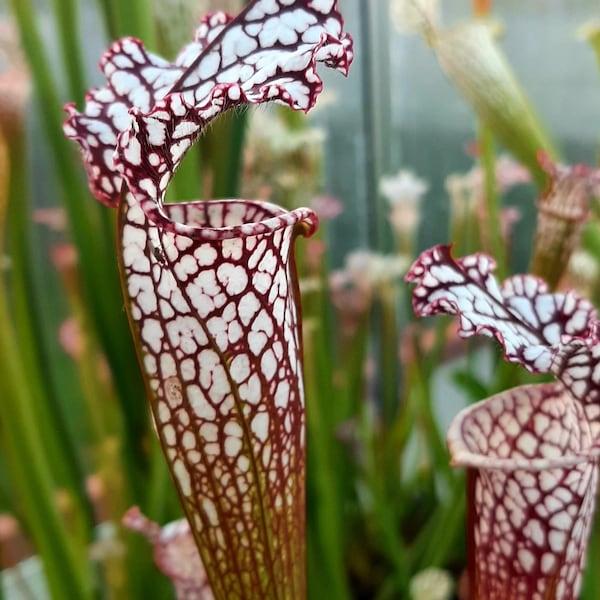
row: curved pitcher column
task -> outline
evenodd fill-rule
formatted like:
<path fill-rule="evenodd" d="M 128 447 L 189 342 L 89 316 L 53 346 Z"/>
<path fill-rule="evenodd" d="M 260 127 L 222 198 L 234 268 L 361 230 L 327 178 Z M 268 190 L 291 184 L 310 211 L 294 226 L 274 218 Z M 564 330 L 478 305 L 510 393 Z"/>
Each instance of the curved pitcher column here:
<path fill-rule="evenodd" d="M 152 223 L 131 194 L 125 194 L 120 209 L 120 264 L 132 330 L 146 379 L 153 417 L 180 497 L 198 545 L 215 598 L 305 598 L 305 426 L 298 285 L 294 257 L 294 240 L 298 233 L 309 235 L 316 229 L 317 217 L 307 208 L 289 212 L 265 201 L 227 200 L 162 205 L 160 222 Z"/>

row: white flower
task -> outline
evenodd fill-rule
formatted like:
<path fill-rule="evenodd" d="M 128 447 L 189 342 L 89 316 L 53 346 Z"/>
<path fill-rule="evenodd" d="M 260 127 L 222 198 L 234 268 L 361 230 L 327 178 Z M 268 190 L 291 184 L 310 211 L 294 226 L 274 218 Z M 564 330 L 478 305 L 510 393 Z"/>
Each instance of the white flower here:
<path fill-rule="evenodd" d="M 349 254 L 346 258 L 346 271 L 353 275 L 362 277 L 368 281 L 371 285 L 376 286 L 390 282 L 404 275 L 409 265 L 409 260 L 405 256 L 393 254 L 389 255 L 381 254 L 365 250 L 358 250 Z"/>
<path fill-rule="evenodd" d="M 379 187 L 379 191 L 387 200 L 391 208 L 389 220 L 394 232 L 401 237 L 413 235 L 419 221 L 421 200 L 429 188 L 428 183 L 415 175 L 411 170 L 399 170 L 395 176 L 382 177 Z"/>
<path fill-rule="evenodd" d="M 331 294 L 331 301 L 339 312 L 342 332 L 348 337 L 352 336 L 360 325 L 362 318 L 369 308 L 374 297 L 392 289 L 397 279 L 404 275 L 410 262 L 409 258 L 403 255 L 385 255 L 366 250 L 358 250 L 346 255 L 345 268 L 329 273 L 329 286 Z"/>
<path fill-rule="evenodd" d="M 452 577 L 447 571 L 434 567 L 429 567 L 415 575 L 411 580 L 410 585 L 410 594 L 412 600 L 448 600 L 451 596 L 454 587 Z"/>
<path fill-rule="evenodd" d="M 571 255 L 569 263 L 569 270 L 576 281 L 593 281 L 597 278 L 598 272 L 598 262 L 590 253 L 582 249 L 577 250 Z"/>
<path fill-rule="evenodd" d="M 251 118 L 249 139 L 256 145 L 267 146 L 274 154 L 289 154 L 306 149 L 318 149 L 326 138 L 325 130 L 315 127 L 309 127 L 296 130 L 291 130 L 282 120 L 277 118 L 268 111 L 255 111 Z"/>
<path fill-rule="evenodd" d="M 388 201 L 391 206 L 402 203 L 410 202 L 417 203 L 429 188 L 428 183 L 424 180 L 415 175 L 412 171 L 400 169 L 396 175 L 392 176 L 382 177 L 379 187 L 380 192 Z"/>

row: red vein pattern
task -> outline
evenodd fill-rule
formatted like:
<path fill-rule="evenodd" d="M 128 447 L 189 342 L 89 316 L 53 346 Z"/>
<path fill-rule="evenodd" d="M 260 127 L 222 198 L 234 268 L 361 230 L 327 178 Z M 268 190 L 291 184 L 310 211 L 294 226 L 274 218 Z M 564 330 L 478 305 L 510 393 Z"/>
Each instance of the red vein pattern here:
<path fill-rule="evenodd" d="M 444 313 L 458 315 L 460 323 L 460 334 L 464 337 L 480 334 L 497 339 L 503 347 L 506 361 L 520 364 L 533 373 L 553 373 L 574 396 L 583 403 L 596 440 L 600 434 L 600 349 L 596 311 L 589 301 L 579 298 L 574 292 L 548 293 L 546 284 L 538 278 L 528 275 L 517 275 L 509 278 L 499 285 L 493 276 L 495 264 L 492 258 L 481 253 L 457 259 L 452 258 L 449 246 L 439 245 L 423 253 L 414 263 L 405 280 L 417 284 L 413 291 L 413 308 L 418 316 L 427 316 Z"/>
<path fill-rule="evenodd" d="M 462 411 L 454 420 L 448 432 L 448 443 L 454 464 L 476 469 L 469 503 L 477 508 L 471 534 L 475 545 L 475 570 L 471 593 L 474 598 L 522 600 L 541 600 L 547 598 L 566 600 L 577 598 L 579 592 L 594 508 L 598 475 L 597 456 L 592 453 L 592 436 L 580 403 L 574 399 L 558 383 L 520 387 L 487 399 Z"/>
<path fill-rule="evenodd" d="M 185 236 L 151 225 L 135 199 L 130 194 L 124 199 L 120 215 L 122 268 L 134 331 L 144 366 L 155 423 L 176 484 L 217 598 L 301 598 L 305 597 L 304 564 L 304 415 L 297 287 L 295 279 L 292 242 L 296 232 L 311 233 L 316 226 L 316 216 L 306 208 L 288 212 L 268 203 L 232 200 L 165 205 L 168 217 L 194 230 L 194 236 Z"/>
<path fill-rule="evenodd" d="M 502 600 L 555 598 L 566 600 L 577 598 L 596 499 L 600 423 L 598 405 L 599 378 L 598 323 L 593 306 L 572 292 L 549 294 L 544 281 L 528 275 L 513 276 L 499 285 L 493 277 L 494 260 L 482 253 L 454 260 L 448 246 L 437 246 L 421 254 L 405 278 L 416 285 L 413 291 L 413 307 L 419 317 L 443 313 L 458 315 L 462 337 L 480 334 L 499 340 L 506 360 L 524 365 L 530 372 L 552 372 L 561 383 L 519 387 L 487 399 L 460 412 L 449 427 L 448 443 L 454 464 L 470 468 L 469 508 L 472 519 L 472 546 L 470 552 L 471 597 Z"/>
<path fill-rule="evenodd" d="M 220 12 L 207 15 L 192 41 L 172 64 L 147 52 L 140 41 L 128 38 L 115 42 L 99 63 L 108 81 L 105 87 L 89 92 L 83 113 L 68 105 L 64 133 L 81 144 L 90 188 L 98 200 L 119 210 L 120 267 L 130 320 L 145 378 L 155 424 L 214 593 L 219 600 L 305 598 L 304 534 L 304 414 L 298 296 L 292 244 L 297 233 L 311 234 L 316 226 L 316 215 L 306 208 L 289 212 L 267 203 L 239 200 L 163 204 L 165 192 L 186 152 L 212 119 L 232 107 L 273 101 L 307 112 L 314 104 L 323 84 L 315 69 L 319 61 L 346 74 L 353 58 L 352 38 L 345 33 L 336 0 L 252 0 L 235 19 Z"/>
<path fill-rule="evenodd" d="M 175 170 L 186 152 L 208 122 L 226 110 L 239 105 L 278 102 L 298 110 L 309 111 L 323 87 L 315 63 L 321 62 L 346 74 L 353 59 L 352 40 L 343 30 L 343 21 L 334 0 L 254 0 L 234 19 L 220 12 L 208 15 L 202 22 L 192 43 L 184 48 L 173 64 L 148 52 L 139 40 L 127 38 L 115 42 L 99 63 L 107 79 L 107 86 L 87 93 L 85 111 L 79 114 L 71 103 L 65 107 L 69 116 L 64 126 L 66 136 L 79 142 L 82 147 L 91 191 L 99 200 L 112 207 L 117 206 L 124 176 L 129 189 L 156 223 L 163 219 L 158 206 Z"/>
<path fill-rule="evenodd" d="M 539 151 L 538 156 L 539 163 L 548 176 L 548 183 L 537 203 L 537 220 L 534 245 L 534 253 L 531 258 L 530 272 L 542 277 L 554 287 L 558 284 L 565 272 L 572 254 L 577 246 L 581 231 L 589 216 L 594 187 L 598 184 L 600 172 L 581 164 L 570 166 L 555 164 L 545 152 Z"/>

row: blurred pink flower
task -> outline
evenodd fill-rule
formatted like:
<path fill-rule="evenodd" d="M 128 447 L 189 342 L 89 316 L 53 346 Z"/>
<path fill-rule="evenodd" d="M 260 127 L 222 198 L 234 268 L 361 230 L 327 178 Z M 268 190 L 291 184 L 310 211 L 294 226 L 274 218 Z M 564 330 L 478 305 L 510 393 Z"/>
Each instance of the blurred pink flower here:
<path fill-rule="evenodd" d="M 161 572 L 171 579 L 175 589 L 177 600 L 213 600 L 214 596 L 210 588 L 209 582 L 187 519 L 181 519 L 170 523 L 162 527 L 150 520 L 142 514 L 138 507 L 133 507 L 123 516 L 123 524 L 128 528 L 144 535 L 153 546 L 155 562 Z"/>
<path fill-rule="evenodd" d="M 12 22 L 5 19 L 0 18 L 0 127 L 5 135 L 9 138 L 14 135 L 23 135 L 23 129 L 31 87 L 31 80 L 26 61 L 23 56 L 17 31 Z"/>
<path fill-rule="evenodd" d="M 332 220 L 343 212 L 343 203 L 335 197 L 330 195 L 321 195 L 313 198 L 310 204 L 310 206 L 317 215 L 320 220 Z"/>
<path fill-rule="evenodd" d="M 395 283 L 406 271 L 408 263 L 403 255 L 385 255 L 365 250 L 356 250 L 347 255 L 344 268 L 330 272 L 329 280 L 330 295 L 332 303 L 338 311 L 340 317 L 343 335 L 352 336 L 359 324 L 362 318 L 369 308 L 373 297 L 391 284 Z"/>
<path fill-rule="evenodd" d="M 502 237 L 507 244 L 511 238 L 515 224 L 519 222 L 522 216 L 521 211 L 519 208 L 512 206 L 501 208 L 500 215 L 500 225 Z"/>
<path fill-rule="evenodd" d="M 51 207 L 49 208 L 45 208 L 35 209 L 33 212 L 33 219 L 35 223 L 46 225 L 51 230 L 57 232 L 63 232 L 67 230 L 67 216 L 63 207 Z"/>
<path fill-rule="evenodd" d="M 75 268 L 78 261 L 77 252 L 75 246 L 71 244 L 57 244 L 51 250 L 51 258 L 52 262 L 57 269 L 62 272 L 67 272 Z"/>
<path fill-rule="evenodd" d="M 465 214 L 465 210 L 472 210 L 483 200 L 484 196 L 485 175 L 480 165 L 477 164 L 464 174 L 451 174 L 446 179 L 446 188 L 451 197 L 453 204 L 453 212 L 458 215 Z M 497 159 L 495 165 L 496 185 L 499 193 L 503 193 L 515 186 L 530 182 L 530 175 L 527 169 L 507 155 L 500 155 Z"/>
<path fill-rule="evenodd" d="M 84 347 L 79 326 L 74 318 L 67 318 L 59 327 L 59 333 L 58 335 L 60 344 L 64 351 L 75 361 L 79 360 L 82 356 Z"/>
<path fill-rule="evenodd" d="M 323 257 L 327 249 L 326 243 L 320 239 L 309 239 L 306 244 L 305 258 L 306 266 L 308 271 L 317 272 L 321 265 Z"/>
<path fill-rule="evenodd" d="M 372 288 L 368 281 L 354 272 L 346 270 L 339 270 L 331 273 L 329 277 L 330 297 L 332 303 L 339 313 L 341 331 L 344 336 L 351 337 L 356 331 L 363 317 L 367 312 L 371 303 L 372 293 Z"/>

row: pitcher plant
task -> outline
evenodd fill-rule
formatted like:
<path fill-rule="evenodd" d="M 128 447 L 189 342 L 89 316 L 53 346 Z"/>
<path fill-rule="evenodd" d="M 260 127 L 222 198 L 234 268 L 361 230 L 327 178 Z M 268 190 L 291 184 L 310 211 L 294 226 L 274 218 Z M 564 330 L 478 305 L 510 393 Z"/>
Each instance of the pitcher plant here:
<path fill-rule="evenodd" d="M 417 284 L 413 292 L 413 306 L 418 317 L 444 313 L 458 315 L 460 336 L 482 335 L 494 338 L 503 346 L 505 360 L 522 365 L 532 373 L 552 373 L 559 382 L 519 386 L 464 409 L 449 426 L 448 442 L 453 464 L 468 467 L 468 518 L 470 597 L 476 599 L 491 598 L 502 600 L 555 598 L 565 600 L 578 598 L 596 500 L 600 430 L 600 365 L 599 325 L 593 305 L 573 292 L 550 293 L 545 282 L 531 275 L 514 275 L 499 285 L 493 275 L 495 260 L 481 253 L 454 260 L 448 246 L 437 246 L 421 254 L 408 273 L 407 281 Z"/>
<path fill-rule="evenodd" d="M 148 53 L 140 41 L 128 37 L 114 43 L 99 63 L 107 81 L 106 86 L 88 92 L 83 113 L 68 105 L 64 133 L 81 145 L 91 191 L 98 200 L 118 211 L 118 259 L 126 305 L 156 429 L 215 598 L 305 598 L 305 428 L 299 298 L 293 243 L 298 234 L 309 236 L 317 227 L 317 218 L 310 209 L 286 210 L 267 202 L 238 199 L 165 203 L 165 193 L 187 151 L 210 122 L 228 109 L 273 101 L 306 112 L 313 106 L 323 86 L 315 68 L 319 61 L 346 74 L 353 57 L 351 38 L 343 31 L 343 21 L 334 0 L 254 0 L 235 18 L 218 11 L 203 18 L 192 42 L 183 48 L 173 63 Z"/>

